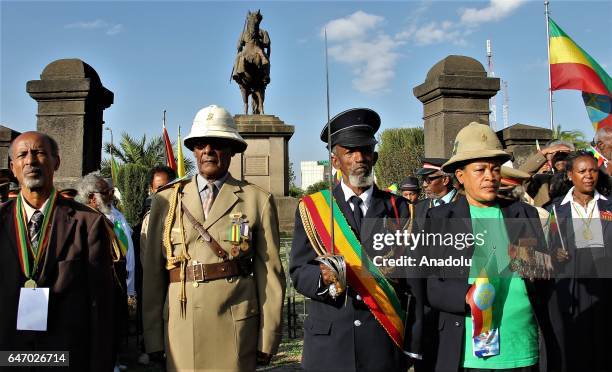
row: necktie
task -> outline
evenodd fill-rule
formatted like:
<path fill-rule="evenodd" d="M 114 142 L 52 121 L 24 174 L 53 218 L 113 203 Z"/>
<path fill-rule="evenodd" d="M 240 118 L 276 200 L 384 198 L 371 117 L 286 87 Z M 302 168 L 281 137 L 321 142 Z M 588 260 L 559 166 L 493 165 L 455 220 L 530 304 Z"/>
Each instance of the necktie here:
<path fill-rule="evenodd" d="M 353 216 L 356 223 L 356 227 L 359 232 L 361 228 L 361 224 L 363 216 L 361 205 L 363 203 L 362 199 L 355 195 L 350 197 L 350 201 L 353 205 Z"/>
<path fill-rule="evenodd" d="M 440 206 L 445 204 L 445 201 L 441 198 L 437 200 L 437 206 Z"/>
<path fill-rule="evenodd" d="M 214 182 L 208 182 L 207 186 L 206 187 L 206 196 L 203 202 L 203 209 L 205 218 L 207 218 L 211 208 L 214 201 L 214 196 L 215 186 Z"/>
<path fill-rule="evenodd" d="M 32 216 L 30 220 L 29 227 L 29 234 L 32 248 L 36 254 L 38 251 L 38 242 L 41 228 L 43 221 L 44 215 L 37 209 Z"/>

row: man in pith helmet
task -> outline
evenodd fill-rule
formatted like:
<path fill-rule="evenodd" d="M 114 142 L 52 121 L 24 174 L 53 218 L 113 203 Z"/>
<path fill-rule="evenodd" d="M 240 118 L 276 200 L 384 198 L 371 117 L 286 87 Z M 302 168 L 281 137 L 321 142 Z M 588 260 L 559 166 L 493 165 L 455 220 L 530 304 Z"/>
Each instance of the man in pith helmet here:
<path fill-rule="evenodd" d="M 165 350 L 168 370 L 193 371 L 254 371 L 257 363 L 266 365 L 276 352 L 281 338 L 281 316 L 285 285 L 284 274 L 279 255 L 279 239 L 277 211 L 272 195 L 252 184 L 235 179 L 228 171 L 232 156 L 245 151 L 247 144 L 240 135 L 230 113 L 221 107 L 212 105 L 201 110 L 196 114 L 190 134 L 184 140 L 185 146 L 193 152 L 199 172 L 193 178 L 182 178 L 159 189 L 153 198 L 150 215 L 147 244 L 143 265 L 143 308 L 145 345 L 148 353 Z"/>

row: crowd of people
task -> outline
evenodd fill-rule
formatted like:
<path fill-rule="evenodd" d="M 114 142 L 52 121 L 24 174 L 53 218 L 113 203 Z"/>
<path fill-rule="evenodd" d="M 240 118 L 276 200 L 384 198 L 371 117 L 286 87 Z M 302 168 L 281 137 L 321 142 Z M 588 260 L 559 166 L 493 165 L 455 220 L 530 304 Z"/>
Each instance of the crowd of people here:
<path fill-rule="evenodd" d="M 295 212 L 295 225 L 288 269 L 295 289 L 309 299 L 301 364 L 305 370 L 414 371 L 612 371 L 612 354 L 606 352 L 606 337 L 612 329 L 610 282 L 612 275 L 612 162 L 612 128 L 599 128 L 593 141 L 596 156 L 564 141 L 552 141 L 518 166 L 487 124 L 470 123 L 457 134 L 450 159 L 426 158 L 418 171 L 401 181 L 396 195 L 376 187 L 372 170 L 377 160 L 375 135 L 381 123 L 377 113 L 369 109 L 350 109 L 335 116 L 323 128 L 320 138 L 332 153 L 332 164 L 343 176 L 331 193 L 326 190 L 302 197 Z M 270 363 L 280 344 L 285 281 L 281 260 L 278 216 L 274 196 L 251 183 L 233 178 L 228 170 L 233 156 L 246 150 L 247 143 L 240 135 L 230 112 L 214 104 L 199 111 L 183 144 L 194 153 L 197 175 L 178 179 L 172 169 L 161 165 L 150 171 L 149 192 L 139 225 L 130 226 L 118 208 L 114 185 L 97 171 L 86 175 L 74 189 L 55 190 L 54 174 L 60 166 L 60 150 L 54 138 L 39 132 L 26 132 L 17 137 L 10 146 L 11 170 L 18 182 L 0 209 L 0 350 L 38 352 L 64 350 L 70 352 L 69 371 L 106 371 L 125 369 L 118 359 L 128 317 L 138 319 L 145 340 L 139 362 L 164 361 L 169 371 L 223 370 L 250 371 Z M 466 246 L 424 239 L 409 250 L 398 241 L 385 239 L 382 249 L 374 244 L 378 235 L 407 233 L 426 236 L 479 236 Z M 434 265 L 378 265 L 374 257 L 441 263 Z"/>

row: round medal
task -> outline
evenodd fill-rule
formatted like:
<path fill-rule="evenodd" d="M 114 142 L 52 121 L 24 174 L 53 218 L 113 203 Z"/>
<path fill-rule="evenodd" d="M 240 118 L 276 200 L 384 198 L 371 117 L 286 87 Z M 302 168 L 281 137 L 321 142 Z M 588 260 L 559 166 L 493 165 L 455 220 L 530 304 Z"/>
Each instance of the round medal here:
<path fill-rule="evenodd" d="M 591 240 L 593 239 L 593 235 L 591 230 L 587 228 L 585 228 L 582 233 L 583 236 L 585 240 Z"/>
<path fill-rule="evenodd" d="M 34 280 L 30 279 L 26 281 L 24 285 L 25 288 L 36 288 L 37 286 L 36 282 Z"/>

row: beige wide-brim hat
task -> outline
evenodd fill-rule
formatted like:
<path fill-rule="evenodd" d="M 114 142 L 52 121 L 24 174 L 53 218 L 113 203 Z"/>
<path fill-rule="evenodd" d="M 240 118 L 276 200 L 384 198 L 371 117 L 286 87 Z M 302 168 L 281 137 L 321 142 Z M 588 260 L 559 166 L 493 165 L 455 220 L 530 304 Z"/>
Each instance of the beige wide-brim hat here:
<path fill-rule="evenodd" d="M 233 144 L 233 148 L 236 153 L 241 153 L 245 151 L 247 147 L 246 141 L 242 138 L 237 129 L 237 126 L 231 114 L 225 109 L 216 105 L 211 105 L 198 111 L 194 119 L 190 133 L 184 140 L 184 145 L 192 151 L 196 141 L 195 140 L 201 138 L 218 138 L 231 140 Z"/>
<path fill-rule="evenodd" d="M 472 122 L 459 131 L 455 139 L 451 158 L 447 162 L 442 165 L 442 171 L 448 173 L 452 173 L 462 164 L 471 160 L 498 158 L 503 162 L 511 159 L 511 155 L 504 150 L 496 134 L 489 126 L 475 122 Z"/>

